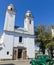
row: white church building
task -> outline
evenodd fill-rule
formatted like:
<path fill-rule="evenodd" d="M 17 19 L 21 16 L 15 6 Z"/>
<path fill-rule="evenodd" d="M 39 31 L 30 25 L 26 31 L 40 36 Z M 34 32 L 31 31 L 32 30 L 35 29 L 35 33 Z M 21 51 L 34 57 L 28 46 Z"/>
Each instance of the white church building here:
<path fill-rule="evenodd" d="M 23 28 L 15 26 L 15 21 L 16 11 L 14 6 L 12 5 L 14 4 L 10 4 L 7 8 L 5 17 L 5 21 L 4 26 L 3 33 L 0 39 L 0 59 L 16 59 L 14 60 L 19 59 L 33 58 L 35 57 L 35 48 L 34 35 L 34 20 L 31 12 L 29 11 L 26 12 L 24 20 L 24 27 Z"/>

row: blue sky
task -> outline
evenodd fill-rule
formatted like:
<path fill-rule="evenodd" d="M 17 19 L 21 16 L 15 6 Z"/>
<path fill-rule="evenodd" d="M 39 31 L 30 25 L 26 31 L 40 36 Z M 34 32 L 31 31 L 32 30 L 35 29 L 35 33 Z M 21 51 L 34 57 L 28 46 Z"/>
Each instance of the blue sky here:
<path fill-rule="evenodd" d="M 2 33 L 4 24 L 5 20 L 4 22 L 5 18 L 5 15 L 7 6 L 11 3 L 14 4 L 14 5 L 16 9 L 16 16 L 15 25 L 20 26 L 22 26 L 23 28 L 24 22 L 24 17 L 27 10 L 31 10 L 32 13 L 34 17 L 34 25 L 37 26 L 41 24 L 44 24 L 48 26 L 54 24 L 54 0 L 0 0 L 0 36 Z"/>

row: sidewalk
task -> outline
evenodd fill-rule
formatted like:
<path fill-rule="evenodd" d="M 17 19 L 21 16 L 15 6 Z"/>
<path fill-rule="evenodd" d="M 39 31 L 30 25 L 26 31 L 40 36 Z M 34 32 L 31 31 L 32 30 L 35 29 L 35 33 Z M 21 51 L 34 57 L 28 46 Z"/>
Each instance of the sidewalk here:
<path fill-rule="evenodd" d="M 30 60 L 8 60 L 6 61 L 0 61 L 0 65 L 30 65 Z"/>

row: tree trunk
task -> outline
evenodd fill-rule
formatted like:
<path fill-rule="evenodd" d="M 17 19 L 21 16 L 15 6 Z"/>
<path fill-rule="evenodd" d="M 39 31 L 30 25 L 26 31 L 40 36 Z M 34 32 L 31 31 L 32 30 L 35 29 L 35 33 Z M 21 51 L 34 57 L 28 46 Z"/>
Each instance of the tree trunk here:
<path fill-rule="evenodd" d="M 53 50 L 51 45 L 50 50 L 51 57 L 53 57 Z"/>
<path fill-rule="evenodd" d="M 45 47 L 43 42 L 41 40 L 40 48 L 42 53 L 45 54 Z"/>

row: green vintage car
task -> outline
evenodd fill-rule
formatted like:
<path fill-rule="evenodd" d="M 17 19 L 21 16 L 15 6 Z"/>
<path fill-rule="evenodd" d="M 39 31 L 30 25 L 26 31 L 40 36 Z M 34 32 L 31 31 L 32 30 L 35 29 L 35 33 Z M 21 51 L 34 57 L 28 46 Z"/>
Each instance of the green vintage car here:
<path fill-rule="evenodd" d="M 52 61 L 52 58 L 48 55 L 39 55 L 35 56 L 35 59 L 32 59 L 30 62 L 31 65 L 53 65 L 54 61 L 53 59 Z"/>

